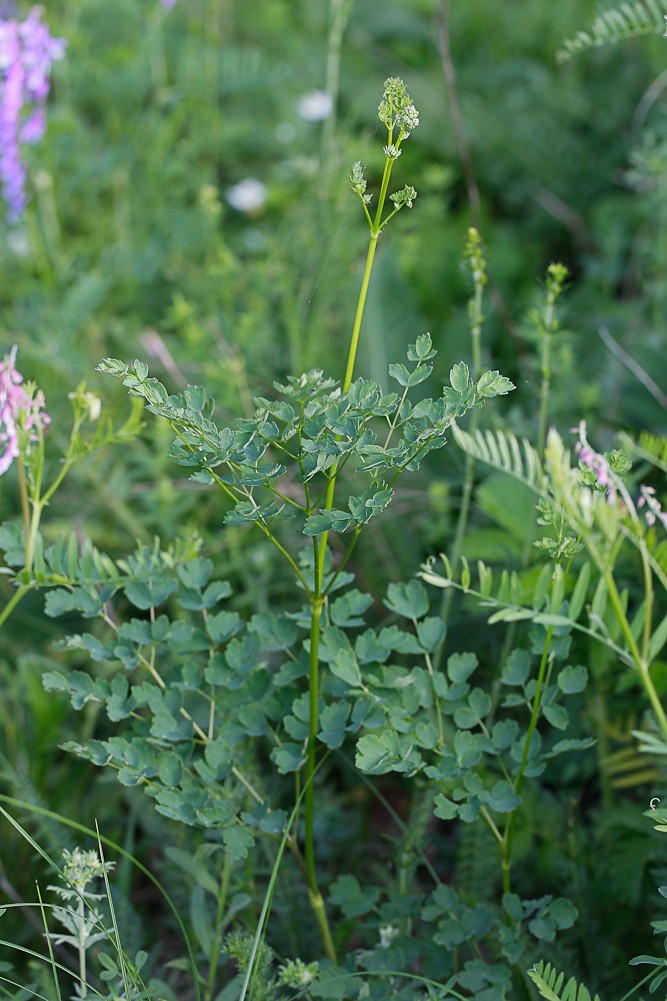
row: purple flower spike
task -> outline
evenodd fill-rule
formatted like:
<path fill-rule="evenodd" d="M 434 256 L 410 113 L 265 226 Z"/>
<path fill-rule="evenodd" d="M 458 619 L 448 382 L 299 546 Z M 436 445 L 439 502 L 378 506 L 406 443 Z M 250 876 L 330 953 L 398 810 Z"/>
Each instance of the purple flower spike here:
<path fill-rule="evenodd" d="M 15 366 L 17 349 L 16 345 L 0 364 L 0 475 L 7 471 L 13 460 L 19 456 L 19 431 L 27 432 L 27 441 L 38 440 L 40 431 L 44 430 L 50 422 L 50 417 L 42 410 L 45 404 L 43 392 L 33 387 L 24 388 L 22 376 Z"/>
<path fill-rule="evenodd" d="M 0 181 L 7 206 L 9 222 L 14 222 L 21 216 L 26 204 L 25 184 L 26 174 L 20 155 L 20 143 L 34 143 L 41 139 L 45 130 L 45 105 L 50 86 L 49 77 L 52 63 L 64 56 L 65 40 L 52 38 L 46 26 L 41 21 L 42 7 L 34 7 L 24 22 L 7 13 L 0 15 Z"/>

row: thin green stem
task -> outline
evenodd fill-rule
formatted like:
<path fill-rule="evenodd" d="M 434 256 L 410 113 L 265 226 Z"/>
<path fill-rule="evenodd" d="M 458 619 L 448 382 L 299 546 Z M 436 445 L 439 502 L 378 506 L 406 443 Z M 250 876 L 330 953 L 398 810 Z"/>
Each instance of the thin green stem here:
<path fill-rule="evenodd" d="M 641 653 L 634 637 L 611 571 L 607 569 L 604 573 L 604 577 L 610 599 L 630 653 L 636 666 L 643 686 L 653 709 L 663 737 L 667 741 L 667 717 L 664 710 L 650 674 L 649 665 Z"/>
<path fill-rule="evenodd" d="M 464 480 L 455 534 L 452 547 L 451 558 L 452 567 L 456 568 L 462 553 L 464 540 L 467 529 L 474 485 L 475 458 L 466 452 Z M 469 301 L 472 365 L 472 376 L 475 381 L 479 378 L 481 367 L 481 332 L 483 320 L 482 306 L 483 300 L 484 282 L 482 276 L 475 281 L 473 298 Z M 447 624 L 454 593 L 453 589 L 448 589 L 443 596 L 440 613 L 441 619 Z M 479 419 L 479 411 L 474 409 L 470 421 L 470 432 L 473 436 L 477 430 Z M 435 670 L 439 669 L 444 652 L 444 641 L 437 649 L 434 659 Z"/>
<path fill-rule="evenodd" d="M 328 596 L 341 572 L 342 572 L 351 556 L 362 529 L 363 525 L 357 525 L 354 530 L 353 537 L 341 562 L 322 593 L 323 600 Z"/>
<path fill-rule="evenodd" d="M 425 650 L 424 657 L 426 666 L 428 671 L 432 686 L 434 703 L 436 711 L 438 734 L 438 744 L 441 748 L 445 743 L 443 720 L 442 712 L 436 686 L 434 666 L 429 653 Z M 416 631 L 417 628 L 417 619 L 413 618 L 412 621 Z"/>
<path fill-rule="evenodd" d="M 30 513 L 30 505 L 24 465 L 20 454 L 17 463 L 19 488 L 21 503 L 24 532 L 24 544 L 27 546 L 30 535 L 31 518 Z"/>
<path fill-rule="evenodd" d="M 314 820 L 315 808 L 314 785 L 316 750 L 316 739 L 318 726 L 319 676 L 319 638 L 323 599 L 314 595 L 311 601 L 311 619 L 309 665 L 309 731 L 308 735 L 304 801 L 305 843 L 304 850 L 309 899 L 319 927 L 326 955 L 332 962 L 336 963 L 336 955 L 322 896 L 317 883 L 314 843 Z"/>
<path fill-rule="evenodd" d="M 377 231 L 371 230 L 364 272 L 354 321 L 343 386 L 344 394 L 349 390 L 352 380 L 358 346 L 361 327 L 373 265 L 379 235 Z"/>
<path fill-rule="evenodd" d="M 654 598 L 653 587 L 653 581 L 648 550 L 644 539 L 640 539 L 640 551 L 641 555 L 644 580 L 645 600 L 645 612 L 643 632 L 642 649 L 642 657 L 644 662 L 648 664 L 652 629 L 653 607 Z"/>
<path fill-rule="evenodd" d="M 80 896 L 78 900 L 77 912 L 78 924 L 78 945 L 79 975 L 81 990 L 80 996 L 83 1000 L 87 995 L 87 986 L 85 925 L 85 902 L 83 896 Z"/>
<path fill-rule="evenodd" d="M 231 864 L 228 854 L 225 854 L 222 876 L 219 886 L 216 913 L 215 934 L 213 939 L 209 956 L 209 969 L 205 995 L 206 1001 L 213 1001 L 216 976 L 225 927 L 224 920 L 224 914 L 228 893 L 231 870 Z"/>
<path fill-rule="evenodd" d="M 400 400 L 395 412 L 394 417 L 390 424 L 389 430 L 383 448 L 386 450 L 392 437 L 398 421 L 402 407 L 405 401 L 409 390 L 409 386 L 406 386 Z"/>
<path fill-rule="evenodd" d="M 539 669 L 530 720 L 525 739 L 522 757 L 517 777 L 514 784 L 515 795 L 520 796 L 525 779 L 525 772 L 529 756 L 532 739 L 539 718 L 541 694 L 547 670 L 551 641 L 553 633 L 553 625 L 547 628 Z M 510 874 L 517 813 L 516 808 L 508 815 L 502 840 L 503 844 L 502 874 L 503 878 L 503 891 L 509 894 L 511 887 Z"/>
<path fill-rule="evenodd" d="M 316 738 L 318 725 L 319 677 L 319 644 L 320 626 L 323 603 L 322 598 L 312 598 L 311 605 L 310 650 L 309 663 L 309 729 L 307 749 L 306 775 L 305 779 L 306 785 L 304 802 L 305 808 L 305 859 L 309 889 L 313 892 L 317 891 L 317 883 L 314 854 L 314 796 L 313 779 L 315 767 Z"/>
<path fill-rule="evenodd" d="M 7 603 L 0 613 L 0 628 L 2 626 L 14 609 L 31 588 L 30 585 L 24 584 L 16 589 Z"/>
<path fill-rule="evenodd" d="M 553 302 L 547 301 L 542 332 L 541 374 L 542 378 L 540 394 L 540 403 L 537 445 L 538 454 L 542 456 L 545 448 L 549 406 L 551 375 L 550 355 L 551 339 L 555 311 Z"/>

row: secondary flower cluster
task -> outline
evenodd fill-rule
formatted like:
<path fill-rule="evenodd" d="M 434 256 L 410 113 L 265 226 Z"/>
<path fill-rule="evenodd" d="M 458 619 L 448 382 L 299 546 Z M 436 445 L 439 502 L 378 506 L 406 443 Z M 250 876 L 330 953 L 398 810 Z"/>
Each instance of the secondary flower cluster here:
<path fill-rule="evenodd" d="M 35 143 L 41 139 L 45 130 L 45 105 L 49 90 L 49 75 L 53 62 L 64 57 L 65 40 L 52 38 L 46 26 L 41 22 L 42 8 L 34 7 L 25 20 L 20 21 L 12 17 L 0 17 L 0 180 L 7 205 L 9 222 L 14 222 L 21 216 L 26 204 L 25 184 L 26 172 L 21 156 L 21 143 Z"/>
<path fill-rule="evenodd" d="M 576 428 L 571 428 L 572 432 L 577 434 L 579 439 L 575 445 L 583 480 L 589 486 L 596 490 L 606 493 L 608 504 L 614 504 L 620 492 L 624 505 L 635 520 L 639 516 L 621 477 L 631 466 L 624 452 L 617 450 L 603 454 L 596 452 L 588 441 L 586 423 L 583 419 Z M 636 506 L 637 510 L 645 507 L 644 516 L 647 526 L 652 527 L 658 520 L 667 530 L 667 515 L 663 510 L 653 487 L 642 484 L 640 488 L 640 496 Z"/>
<path fill-rule="evenodd" d="M 386 175 L 384 184 L 388 179 L 392 164 L 401 156 L 401 144 L 419 124 L 419 115 L 403 81 L 398 76 L 385 79 L 383 96 L 378 108 L 378 119 L 387 127 L 388 143 L 383 148 L 385 156 L 390 162 L 389 167 L 385 166 Z M 367 207 L 370 203 L 372 196 L 366 193 L 367 184 L 361 163 L 357 161 L 353 166 L 349 180 L 353 191 L 359 196 L 369 221 L 371 222 Z M 404 206 L 411 208 L 417 195 L 415 188 L 407 184 L 402 190 L 394 193 L 388 197 L 395 207 L 389 218 Z M 394 135 L 394 130 L 398 130 L 398 135 Z M 383 228 L 388 219 L 379 228 Z"/>
<path fill-rule="evenodd" d="M 43 393 L 32 386 L 23 387 L 23 377 L 15 367 L 17 348 L 13 347 L 12 351 L 0 364 L 0 475 L 7 471 L 13 460 L 19 456 L 19 431 L 25 431 L 28 435 L 28 440 L 38 440 L 39 432 L 44 430 L 50 422 L 50 418 L 43 410 L 45 403 Z"/>
<path fill-rule="evenodd" d="M 605 456 L 595 451 L 587 440 L 587 434 L 586 421 L 582 420 L 576 428 L 571 429 L 573 433 L 577 433 L 579 437 L 575 447 L 582 471 L 591 473 L 586 477 L 587 484 L 607 493 L 607 500 L 611 505 L 616 500 L 617 492 L 609 462 Z"/>

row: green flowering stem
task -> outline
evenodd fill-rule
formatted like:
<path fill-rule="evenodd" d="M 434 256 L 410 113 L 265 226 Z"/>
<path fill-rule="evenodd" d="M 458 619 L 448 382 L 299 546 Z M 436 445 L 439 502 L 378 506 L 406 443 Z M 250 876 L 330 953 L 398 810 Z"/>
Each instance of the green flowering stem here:
<path fill-rule="evenodd" d="M 367 207 L 371 197 L 365 194 L 366 184 L 360 162 L 354 165 L 350 181 L 361 202 L 370 230 L 368 250 L 357 303 L 342 388 L 344 394 L 348 392 L 352 383 L 361 329 L 379 234 L 391 217 L 404 205 L 411 206 L 416 193 L 411 186 L 391 197 L 396 208 L 382 221 L 394 161 L 399 157 L 401 143 L 419 123 L 418 115 L 402 81 L 391 77 L 385 83 L 383 99 L 378 109 L 378 118 L 387 126 L 388 143 L 385 149 L 386 156 L 376 212 L 372 219 Z M 327 956 L 335 963 L 335 953 L 322 898 L 317 885 L 314 851 L 314 783 L 318 721 L 319 679 L 319 639 L 322 608 L 331 586 L 347 561 L 362 528 L 358 525 L 344 559 L 325 591 L 324 587 L 324 572 L 329 533 L 325 531 L 313 541 L 314 563 L 314 582 L 312 590 L 307 589 L 311 599 L 309 674 L 309 729 L 305 778 L 304 812 L 305 816 L 305 857 L 310 901 L 318 923 Z M 323 511 L 330 512 L 333 508 L 337 478 L 344 464 L 343 460 L 332 465 L 324 498 Z M 398 129 L 398 139 L 393 143 L 394 128 Z M 310 500 L 306 495 L 306 508 Z"/>
<path fill-rule="evenodd" d="M 385 161 L 380 193 L 375 218 L 372 220 L 362 196 L 359 196 L 369 224 L 370 236 L 365 266 L 355 315 L 343 385 L 343 393 L 348 391 L 352 381 L 362 323 L 378 239 L 379 233 L 391 216 L 382 223 L 382 218 L 394 159 L 387 157 Z M 390 214 L 395 214 L 398 209 Z"/>
<path fill-rule="evenodd" d="M 348 392 L 352 380 L 362 322 L 377 243 L 379 231 L 371 228 L 370 238 L 365 267 L 353 327 L 343 387 L 343 392 Z"/>
<path fill-rule="evenodd" d="M 542 324 L 541 385 L 540 400 L 539 423 L 537 446 L 538 453 L 542 456 L 545 448 L 550 394 L 551 376 L 550 350 L 551 346 L 551 335 L 558 331 L 555 308 L 568 276 L 567 268 L 561 264 L 552 264 L 548 267 L 546 280 L 547 290 L 544 316 Z"/>

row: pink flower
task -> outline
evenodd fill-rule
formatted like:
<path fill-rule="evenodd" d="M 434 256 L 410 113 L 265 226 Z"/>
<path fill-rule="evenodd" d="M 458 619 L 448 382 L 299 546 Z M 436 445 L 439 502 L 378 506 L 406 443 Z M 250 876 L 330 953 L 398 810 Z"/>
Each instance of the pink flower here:
<path fill-rule="evenodd" d="M 0 475 L 7 471 L 13 460 L 20 455 L 19 432 L 27 432 L 27 441 L 36 441 L 50 422 L 50 417 L 42 410 L 45 404 L 43 392 L 32 386 L 24 387 L 22 376 L 15 367 L 17 348 L 16 345 L 0 364 Z"/>
<path fill-rule="evenodd" d="M 617 496 L 617 492 L 610 466 L 605 456 L 595 451 L 587 440 L 587 432 L 586 421 L 582 420 L 577 427 L 570 430 L 579 435 L 579 440 L 574 446 L 581 464 L 594 472 L 597 485 L 606 489 L 608 503 L 613 505 Z"/>
<path fill-rule="evenodd" d="M 638 508 L 647 507 L 645 514 L 645 519 L 648 526 L 653 526 L 658 519 L 667 530 L 667 514 L 663 511 L 660 503 L 655 496 L 655 489 L 649 486 L 640 485 L 640 498 L 638 502 Z"/>
<path fill-rule="evenodd" d="M 65 40 L 52 38 L 42 20 L 42 7 L 34 7 L 23 21 L 18 20 L 4 4 L 0 3 L 0 182 L 3 194 L 8 206 L 8 218 L 11 223 L 16 222 L 24 210 L 27 199 L 25 190 L 26 169 L 21 157 L 21 144 L 38 142 L 44 134 L 46 121 L 45 107 L 50 85 L 49 79 L 52 62 L 64 58 Z"/>

